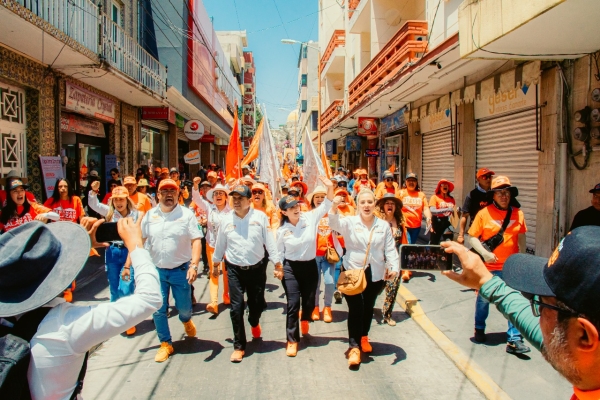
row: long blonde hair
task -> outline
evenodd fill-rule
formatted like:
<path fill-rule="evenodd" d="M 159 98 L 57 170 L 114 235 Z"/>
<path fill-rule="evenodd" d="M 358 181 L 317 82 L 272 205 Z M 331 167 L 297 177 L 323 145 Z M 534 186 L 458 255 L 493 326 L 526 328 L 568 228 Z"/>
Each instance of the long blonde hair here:
<path fill-rule="evenodd" d="M 106 215 L 106 221 L 111 223 L 115 212 L 115 208 L 113 203 L 113 199 L 111 196 L 108 203 L 109 209 Z M 137 208 L 130 197 L 127 197 L 127 209 L 128 213 L 127 214 L 131 213 L 132 210 L 137 210 Z"/>

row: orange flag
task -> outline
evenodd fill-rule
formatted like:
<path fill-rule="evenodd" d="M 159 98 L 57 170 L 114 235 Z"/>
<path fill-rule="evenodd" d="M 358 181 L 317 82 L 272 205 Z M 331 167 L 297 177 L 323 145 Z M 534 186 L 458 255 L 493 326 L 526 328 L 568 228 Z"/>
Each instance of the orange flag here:
<path fill-rule="evenodd" d="M 326 157 L 324 145 L 322 143 L 321 145 L 321 160 L 325 171 L 326 177 L 330 179 L 332 176 L 332 174 L 330 166 L 328 161 Z"/>
<path fill-rule="evenodd" d="M 286 181 L 289 180 L 292 174 L 287 163 L 285 163 L 283 168 L 282 171 L 282 175 L 283 177 Z"/>
<path fill-rule="evenodd" d="M 242 159 L 241 165 L 246 165 L 258 158 L 259 152 L 259 144 L 263 131 L 263 125 L 265 118 L 261 119 L 261 120 L 250 145 L 247 153 L 243 160 Z"/>
<path fill-rule="evenodd" d="M 394 163 L 389 169 L 389 171 L 393 173 L 396 169 L 396 167 Z"/>
<path fill-rule="evenodd" d="M 237 104 L 234 108 L 234 123 L 227 151 L 226 160 L 226 181 L 228 181 L 232 178 L 239 179 L 241 176 L 241 160 L 243 157 L 243 151 L 239 131 L 238 123 Z"/>

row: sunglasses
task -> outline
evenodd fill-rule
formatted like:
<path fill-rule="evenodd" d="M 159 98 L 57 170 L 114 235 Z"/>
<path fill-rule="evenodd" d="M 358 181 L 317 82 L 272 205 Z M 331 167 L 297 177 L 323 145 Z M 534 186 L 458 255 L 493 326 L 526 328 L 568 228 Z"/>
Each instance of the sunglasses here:
<path fill-rule="evenodd" d="M 252 190 L 252 194 L 255 195 L 260 195 L 264 194 L 264 191 L 262 190 Z"/>
<path fill-rule="evenodd" d="M 386 178 L 385 181 L 387 182 L 391 182 L 395 179 L 391 178 Z"/>
<path fill-rule="evenodd" d="M 489 180 L 491 179 L 493 175 L 484 175 L 480 177 L 482 178 L 481 179 L 485 180 Z"/>
<path fill-rule="evenodd" d="M 347 187 L 347 183 L 345 182 L 340 182 L 339 184 L 338 182 L 338 187 Z"/>

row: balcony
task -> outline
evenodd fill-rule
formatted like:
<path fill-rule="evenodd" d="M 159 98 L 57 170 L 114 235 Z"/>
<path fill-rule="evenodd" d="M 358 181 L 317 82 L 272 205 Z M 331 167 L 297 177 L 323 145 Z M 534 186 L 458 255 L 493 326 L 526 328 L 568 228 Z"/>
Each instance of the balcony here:
<path fill-rule="evenodd" d="M 327 130 L 335 121 L 340 115 L 343 107 L 344 101 L 343 99 L 338 99 L 333 101 L 321 115 L 321 134 L 327 131 Z"/>
<path fill-rule="evenodd" d="M 349 3 L 349 12 L 348 14 L 350 19 L 351 19 L 361 0 L 350 0 Z"/>
<path fill-rule="evenodd" d="M 390 78 L 410 62 L 413 62 L 417 59 L 426 51 L 427 45 L 426 37 L 428 32 L 426 21 L 407 21 L 389 41 L 384 47 L 349 85 L 349 105 L 350 109 L 363 99 L 367 95 L 376 90 L 380 83 Z"/>
<path fill-rule="evenodd" d="M 337 47 L 345 45 L 345 30 L 335 30 L 333 33 L 331 38 L 321 58 L 320 69 L 320 73 L 324 68 L 325 64 L 327 64 L 331 57 Z"/>

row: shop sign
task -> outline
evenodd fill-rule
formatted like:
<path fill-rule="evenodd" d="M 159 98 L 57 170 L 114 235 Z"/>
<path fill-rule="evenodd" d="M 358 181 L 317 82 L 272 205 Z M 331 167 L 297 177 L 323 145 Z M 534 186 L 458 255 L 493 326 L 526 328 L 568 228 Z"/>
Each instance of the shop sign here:
<path fill-rule="evenodd" d="M 200 138 L 200 142 L 203 143 L 214 143 L 215 141 L 215 136 L 213 135 L 207 134 L 209 135 L 204 135 Z"/>
<path fill-rule="evenodd" d="M 175 124 L 176 120 L 176 112 L 168 107 L 142 107 L 142 119 L 149 120 L 163 120 L 173 124 Z"/>
<path fill-rule="evenodd" d="M 199 140 L 204 136 L 205 129 L 203 123 L 198 120 L 189 120 L 184 127 L 184 133 L 186 137 L 190 140 L 194 141 Z"/>
<path fill-rule="evenodd" d="M 200 151 L 198 150 L 193 150 L 184 155 L 184 162 L 188 164 L 199 164 L 200 162 Z"/>
<path fill-rule="evenodd" d="M 372 136 L 378 134 L 377 118 L 367 117 L 358 117 L 358 127 L 357 134 L 360 136 Z"/>
<path fill-rule="evenodd" d="M 64 178 L 63 170 L 62 165 L 62 160 L 60 156 L 40 156 L 40 160 L 45 189 L 47 198 L 52 197 L 57 179 Z"/>
<path fill-rule="evenodd" d="M 368 149 L 366 150 L 365 151 L 365 157 L 379 157 L 380 155 L 380 150 L 378 149 Z"/>
<path fill-rule="evenodd" d="M 79 117 L 78 115 L 63 113 L 61 116 L 61 132 L 69 132 L 102 138 L 106 138 L 104 126 L 101 122 L 89 119 Z"/>
<path fill-rule="evenodd" d="M 179 128 L 184 128 L 185 124 L 185 121 L 182 115 L 176 114 L 175 119 L 175 125 Z"/>
<path fill-rule="evenodd" d="M 331 160 L 334 161 L 338 161 L 338 154 L 335 154 L 331 155 Z"/>
<path fill-rule="evenodd" d="M 422 134 L 423 133 L 434 131 L 441 129 L 450 127 L 452 119 L 451 118 L 451 113 L 456 114 L 449 108 L 447 109 L 427 116 L 420 121 L 420 126 Z M 453 119 L 456 115 L 452 115 Z"/>
<path fill-rule="evenodd" d="M 228 145 L 220 145 L 220 150 L 223 151 L 227 151 L 228 149 Z"/>
<path fill-rule="evenodd" d="M 392 114 L 381 119 L 380 130 L 380 134 L 387 134 L 401 129 L 407 126 L 404 118 L 405 108 L 401 108 L 401 109 L 397 111 Z"/>
<path fill-rule="evenodd" d="M 344 139 L 346 139 L 346 151 L 360 151 L 361 149 L 361 137 L 357 136 L 348 136 Z"/>
<path fill-rule="evenodd" d="M 113 101 L 82 88 L 69 82 L 66 82 L 66 93 L 65 108 L 72 111 L 106 121 L 112 124 L 115 122 L 115 104 Z"/>
<path fill-rule="evenodd" d="M 499 93 L 488 98 L 474 101 L 474 115 L 475 119 L 491 117 L 507 113 L 516 111 L 520 109 L 532 107 L 536 107 L 536 87 L 523 86 L 522 88 L 516 88 L 504 93 Z"/>
<path fill-rule="evenodd" d="M 327 142 L 325 148 L 326 156 L 330 157 L 331 156 L 334 154 L 337 154 L 337 144 L 335 139 L 334 139 Z"/>

